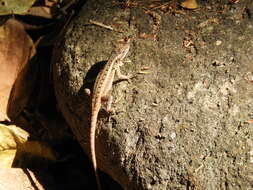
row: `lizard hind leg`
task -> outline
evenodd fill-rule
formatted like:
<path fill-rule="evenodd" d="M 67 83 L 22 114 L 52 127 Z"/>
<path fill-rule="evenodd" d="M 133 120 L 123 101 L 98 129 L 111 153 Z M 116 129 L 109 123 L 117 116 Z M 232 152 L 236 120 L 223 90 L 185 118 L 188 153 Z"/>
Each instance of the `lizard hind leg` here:
<path fill-rule="evenodd" d="M 106 106 L 105 107 L 106 112 L 110 113 L 114 112 L 113 111 L 111 107 L 113 101 L 113 97 L 110 95 L 105 95 L 107 96 L 103 96 L 101 99 L 102 103 Z"/>

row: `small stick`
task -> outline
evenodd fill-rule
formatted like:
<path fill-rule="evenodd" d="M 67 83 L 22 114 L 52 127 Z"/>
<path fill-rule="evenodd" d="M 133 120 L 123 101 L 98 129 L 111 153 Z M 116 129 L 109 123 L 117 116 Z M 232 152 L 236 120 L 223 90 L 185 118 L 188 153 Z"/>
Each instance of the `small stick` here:
<path fill-rule="evenodd" d="M 115 31 L 115 29 L 111 26 L 103 24 L 103 23 L 92 20 L 89 20 L 90 23 L 101 27 L 105 28 L 109 30 Z"/>

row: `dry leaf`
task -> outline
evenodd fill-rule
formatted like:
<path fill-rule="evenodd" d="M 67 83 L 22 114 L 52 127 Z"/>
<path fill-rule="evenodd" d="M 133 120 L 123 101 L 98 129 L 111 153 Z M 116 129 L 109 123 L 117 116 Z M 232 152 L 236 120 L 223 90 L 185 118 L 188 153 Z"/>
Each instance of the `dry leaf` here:
<path fill-rule="evenodd" d="M 233 4 L 236 4 L 240 2 L 240 0 L 230 0 L 229 2 Z"/>
<path fill-rule="evenodd" d="M 247 120 L 246 122 L 250 124 L 253 123 L 253 120 Z"/>
<path fill-rule="evenodd" d="M 185 1 L 181 3 L 181 5 L 183 8 L 190 9 L 194 9 L 198 8 L 198 4 L 197 4 L 196 0 L 185 0 Z"/>
<path fill-rule="evenodd" d="M 0 124 L 0 151 L 14 149 L 16 149 L 17 145 L 17 144 L 21 144 L 26 142 L 29 136 L 29 135 L 27 132 L 20 128 L 14 125 L 6 125 Z"/>
<path fill-rule="evenodd" d="M 0 169 L 0 190 L 44 190 L 43 186 L 40 183 L 32 172 L 27 169 L 24 169 L 12 168 L 10 169 Z"/>
<path fill-rule="evenodd" d="M 0 83 L 1 87 L 0 85 L 0 121 L 9 120 L 6 113 L 8 101 L 11 88 L 8 86 L 1 85 L 1 84 L 1 80 Z"/>
<path fill-rule="evenodd" d="M 3 168 L 11 168 L 15 159 L 16 154 L 17 150 L 6 150 L 4 151 L 0 151 L 0 171 Z"/>
<path fill-rule="evenodd" d="M 53 17 L 52 12 L 51 14 L 51 9 L 50 7 L 42 6 L 34 6 L 36 7 L 32 7 L 28 10 L 27 15 L 29 15 L 41 17 L 47 18 L 49 19 Z"/>
<path fill-rule="evenodd" d="M 28 9 L 32 6 L 35 1 L 35 0 L 4 0 L 0 0 L 0 15 L 17 14 L 22 14 L 26 13 Z"/>
<path fill-rule="evenodd" d="M 0 121 L 7 119 L 6 112 L 10 92 L 18 74 L 24 67 L 35 51 L 35 48 L 31 39 L 27 34 L 24 29 L 23 25 L 19 22 L 13 19 L 9 19 L 4 25 L 0 27 Z"/>
<path fill-rule="evenodd" d="M 27 140 L 29 136 L 29 134 L 25 131 L 20 128 L 15 126 L 16 125 L 6 125 L 0 124 L 0 168 L 10 168 L 12 165 L 16 156 L 16 151 L 18 143 L 19 144 L 25 143 Z"/>
<path fill-rule="evenodd" d="M 13 121 L 17 119 L 24 109 L 27 104 L 33 100 L 37 98 L 38 97 L 33 97 L 31 96 L 35 89 L 37 84 L 40 83 L 36 80 L 38 80 L 39 65 L 31 63 L 26 65 L 25 66 L 22 71 L 19 72 L 11 91 L 9 98 L 7 109 L 7 114 L 9 118 Z"/>
<path fill-rule="evenodd" d="M 55 161 L 56 159 L 56 155 L 52 149 L 44 144 L 40 142 L 36 141 L 28 141 L 29 134 L 27 132 L 20 128 L 14 125 L 6 125 L 0 124 L 0 168 L 9 168 L 13 166 L 14 162 L 19 164 L 17 165 L 16 163 L 15 167 L 26 167 L 24 166 L 33 164 L 30 162 L 41 162 L 41 159 L 51 160 Z"/>
<path fill-rule="evenodd" d="M 52 7 L 57 6 L 55 5 L 61 1 L 59 0 L 45 0 L 44 4 L 46 4 L 44 5 L 48 7 Z"/>

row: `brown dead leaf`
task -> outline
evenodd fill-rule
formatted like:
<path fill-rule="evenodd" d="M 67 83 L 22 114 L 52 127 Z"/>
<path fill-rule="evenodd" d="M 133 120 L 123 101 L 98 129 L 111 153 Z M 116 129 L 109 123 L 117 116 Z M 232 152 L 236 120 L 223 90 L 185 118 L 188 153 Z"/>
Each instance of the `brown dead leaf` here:
<path fill-rule="evenodd" d="M 9 19 L 5 24 L 0 27 L 0 121 L 7 119 L 6 111 L 10 92 L 19 72 L 24 68 L 28 61 L 35 52 L 35 48 L 31 39 L 26 33 L 22 24 L 14 19 Z"/>
<path fill-rule="evenodd" d="M 228 1 L 232 4 L 236 4 L 240 2 L 240 0 L 230 0 Z"/>
<path fill-rule="evenodd" d="M 181 5 L 183 8 L 190 9 L 194 9 L 198 8 L 198 4 L 197 4 L 196 0 L 185 0 L 185 1 L 181 3 Z"/>
<path fill-rule="evenodd" d="M 247 120 L 246 122 L 250 124 L 252 124 L 253 122 L 253 120 Z"/>
<path fill-rule="evenodd" d="M 47 18 L 49 19 L 53 17 L 51 10 L 51 8 L 50 7 L 42 6 L 35 6 L 33 7 L 32 7 L 28 10 L 27 15 L 29 15 L 41 17 Z"/>
<path fill-rule="evenodd" d="M 7 107 L 7 114 L 9 118 L 13 121 L 14 121 L 19 117 L 23 110 L 24 110 L 25 106 L 29 104 L 29 100 L 31 103 L 32 101 L 37 98 L 31 96 L 35 89 L 36 85 L 37 83 L 38 85 L 38 78 L 39 66 L 40 65 L 32 63 L 26 64 L 24 68 L 19 72 L 14 84 L 11 90 Z"/>
<path fill-rule="evenodd" d="M 36 178 L 34 174 L 34 173 L 27 169 L 13 168 L 9 168 L 11 169 L 0 169 L 0 190 L 44 190 L 43 186 L 40 183 Z"/>
<path fill-rule="evenodd" d="M 0 121 L 8 120 L 7 114 L 6 113 L 8 101 L 9 96 L 11 88 L 7 86 L 1 85 L 0 88 Z"/>
<path fill-rule="evenodd" d="M 59 0 L 44 0 L 44 2 L 45 6 L 50 7 L 54 7 L 58 2 L 59 4 Z"/>

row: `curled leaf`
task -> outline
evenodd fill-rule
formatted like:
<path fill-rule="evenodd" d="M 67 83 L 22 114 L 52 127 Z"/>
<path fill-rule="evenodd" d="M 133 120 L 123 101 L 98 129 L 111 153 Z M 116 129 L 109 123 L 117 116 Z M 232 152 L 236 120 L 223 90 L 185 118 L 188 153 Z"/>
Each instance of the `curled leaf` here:
<path fill-rule="evenodd" d="M 9 100 L 10 93 L 13 87 L 13 85 L 20 73 L 28 62 L 29 60 L 35 52 L 35 48 L 33 42 L 26 32 L 23 25 L 19 22 L 14 19 L 9 19 L 5 24 L 0 27 L 0 121 L 8 119 L 7 114 L 7 107 Z"/>

